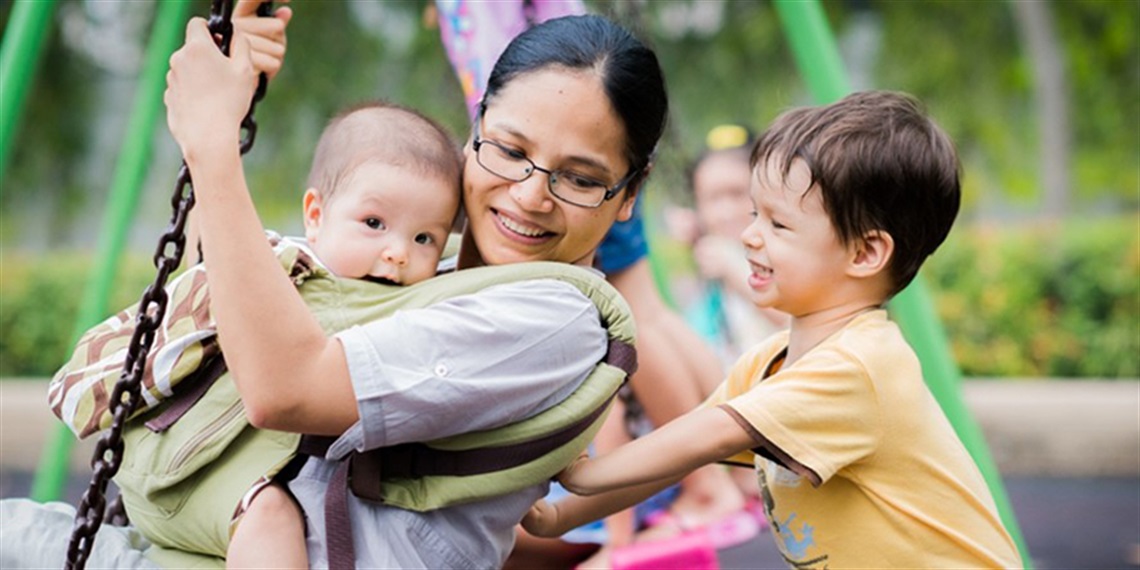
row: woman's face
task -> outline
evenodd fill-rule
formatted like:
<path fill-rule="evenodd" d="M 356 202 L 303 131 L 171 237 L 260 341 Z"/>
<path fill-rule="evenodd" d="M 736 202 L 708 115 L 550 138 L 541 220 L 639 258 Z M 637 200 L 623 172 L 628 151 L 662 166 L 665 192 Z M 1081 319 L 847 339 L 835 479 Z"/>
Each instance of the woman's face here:
<path fill-rule="evenodd" d="M 481 122 L 480 137 L 526 156 L 537 166 L 549 170 L 571 170 L 613 186 L 628 173 L 630 166 L 624 155 L 625 128 L 604 93 L 599 77 L 589 71 L 552 67 L 521 74 L 504 86 L 489 103 Z M 523 182 L 512 182 L 489 172 L 480 165 L 470 142 L 465 149 L 464 202 L 468 218 L 468 230 L 484 263 L 494 265 L 527 261 L 555 261 L 586 265 L 592 264 L 595 250 L 613 222 L 630 218 L 636 193 L 626 189 L 594 209 L 568 204 L 550 193 L 548 174 L 537 170 Z"/>

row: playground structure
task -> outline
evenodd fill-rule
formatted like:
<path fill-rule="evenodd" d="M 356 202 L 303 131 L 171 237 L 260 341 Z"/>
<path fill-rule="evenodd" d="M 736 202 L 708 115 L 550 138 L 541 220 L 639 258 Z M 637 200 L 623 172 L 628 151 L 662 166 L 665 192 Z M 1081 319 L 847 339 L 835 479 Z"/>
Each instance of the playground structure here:
<path fill-rule="evenodd" d="M 190 0 L 169 0 L 159 3 L 126 134 L 114 171 L 107 209 L 102 222 L 96 267 L 86 287 L 71 341 L 104 317 L 108 298 L 148 166 L 155 120 L 159 117 L 167 59 L 181 41 L 181 32 L 189 14 Z M 980 430 L 966 408 L 960 389 L 960 373 L 951 355 L 946 336 L 933 309 L 927 289 L 920 277 L 890 303 L 890 311 L 921 360 L 926 381 L 987 481 L 1004 522 L 1028 566 L 1030 559 L 1002 482 Z M 14 3 L 0 53 L 0 179 L 2 179 L 25 99 L 34 79 L 43 41 L 52 20 L 55 0 L 23 0 Z M 833 36 L 820 5 L 816 0 L 773 0 L 800 72 L 817 104 L 835 101 L 850 91 L 850 85 Z M 72 434 L 61 424 L 45 448 L 30 495 L 37 501 L 59 499 L 67 476 L 67 460 L 74 442 Z"/>

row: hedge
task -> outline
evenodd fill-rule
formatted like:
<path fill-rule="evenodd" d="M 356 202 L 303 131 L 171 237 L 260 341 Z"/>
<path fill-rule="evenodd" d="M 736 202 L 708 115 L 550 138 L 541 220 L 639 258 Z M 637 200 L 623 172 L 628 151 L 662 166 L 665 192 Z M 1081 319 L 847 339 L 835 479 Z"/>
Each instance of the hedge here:
<path fill-rule="evenodd" d="M 960 225 L 922 271 L 964 375 L 974 377 L 1045 377 L 1140 378 L 1140 214 L 1105 220 L 1077 220 L 1054 226 L 993 227 Z M 79 253 L 23 254 L 5 252 L 0 272 L 0 377 L 51 375 L 67 355 L 84 282 L 93 262 Z M 107 313 L 133 303 L 154 274 L 147 258 L 133 257 L 125 261 Z M 674 268 L 691 267 L 675 244 L 654 240 L 664 264 Z"/>
<path fill-rule="evenodd" d="M 931 289 L 958 362 L 966 376 L 988 376 L 1140 378 L 1140 215 L 1111 220 L 1075 221 L 1054 226 L 1009 227 L 974 227 L 968 231 L 956 230 L 946 244 L 929 261 L 923 272 Z"/>

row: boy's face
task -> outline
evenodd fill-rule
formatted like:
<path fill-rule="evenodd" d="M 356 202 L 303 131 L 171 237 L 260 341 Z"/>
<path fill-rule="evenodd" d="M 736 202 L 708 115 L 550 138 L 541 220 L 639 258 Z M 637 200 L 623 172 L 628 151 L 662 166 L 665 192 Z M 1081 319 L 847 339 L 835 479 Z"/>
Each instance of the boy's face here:
<path fill-rule="evenodd" d="M 329 200 L 323 200 L 315 189 L 308 189 L 304 199 L 306 238 L 322 262 L 338 277 L 377 280 L 406 286 L 433 276 L 459 206 L 458 185 L 441 177 L 426 176 L 418 171 L 383 163 L 367 162 L 356 168 Z"/>
<path fill-rule="evenodd" d="M 850 257 L 849 249 L 840 243 L 824 206 L 818 188 L 809 189 L 810 173 L 803 161 L 796 161 L 786 177 L 781 175 L 776 161 L 770 160 L 758 166 L 752 177 L 750 192 L 754 209 L 754 219 L 741 235 L 751 269 L 748 280 L 754 304 L 761 307 L 772 307 L 800 318 L 832 307 L 836 290 L 844 277 Z"/>

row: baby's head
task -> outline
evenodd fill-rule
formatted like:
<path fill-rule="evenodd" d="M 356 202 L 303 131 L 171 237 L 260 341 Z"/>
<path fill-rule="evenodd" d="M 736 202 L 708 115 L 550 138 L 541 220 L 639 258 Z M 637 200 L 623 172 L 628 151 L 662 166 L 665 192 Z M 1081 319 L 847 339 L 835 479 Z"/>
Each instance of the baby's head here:
<path fill-rule="evenodd" d="M 457 146 L 439 125 L 415 111 L 388 103 L 369 103 L 348 109 L 333 118 L 324 130 L 316 148 L 303 204 L 306 239 L 323 264 L 337 276 L 408 285 L 433 276 L 460 206 L 460 156 Z"/>
<path fill-rule="evenodd" d="M 945 240 L 957 214 L 960 201 L 959 162 L 951 139 L 928 117 L 919 102 L 905 94 L 881 91 L 856 92 L 829 106 L 798 108 L 778 117 L 753 148 L 751 161 L 756 175 L 753 194 L 773 185 L 798 192 L 797 200 L 804 210 L 810 210 L 809 203 L 818 201 L 840 246 L 855 255 L 844 258 L 866 265 L 850 270 L 878 278 L 883 302 L 910 283 L 928 256 Z M 859 258 L 863 254 L 878 257 L 878 267 L 875 259 Z"/>

